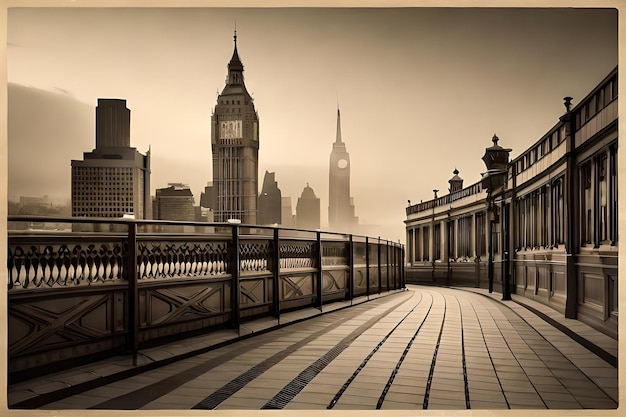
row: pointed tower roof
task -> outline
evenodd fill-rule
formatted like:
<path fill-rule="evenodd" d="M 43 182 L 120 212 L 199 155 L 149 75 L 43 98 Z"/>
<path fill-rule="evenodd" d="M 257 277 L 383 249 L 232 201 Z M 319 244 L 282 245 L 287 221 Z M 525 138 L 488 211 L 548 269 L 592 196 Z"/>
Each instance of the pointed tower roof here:
<path fill-rule="evenodd" d="M 338 107 L 337 110 L 337 124 L 336 139 L 336 143 L 342 143 L 341 133 L 340 116 L 340 111 Z"/>
<path fill-rule="evenodd" d="M 243 72 L 244 68 L 242 63 L 238 55 L 237 46 L 237 34 L 236 27 L 235 27 L 233 40 L 234 38 L 234 49 L 232 57 L 228 65 L 229 72 L 230 71 L 239 71 Z"/>

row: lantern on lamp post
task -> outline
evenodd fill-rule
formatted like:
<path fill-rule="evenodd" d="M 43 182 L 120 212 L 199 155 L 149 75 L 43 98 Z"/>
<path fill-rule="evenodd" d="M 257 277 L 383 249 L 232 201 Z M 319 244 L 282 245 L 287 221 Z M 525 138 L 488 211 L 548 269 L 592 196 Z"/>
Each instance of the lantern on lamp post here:
<path fill-rule="evenodd" d="M 488 171 L 482 174 L 481 184 L 483 188 L 487 190 L 487 206 L 489 235 L 488 254 L 488 273 L 489 293 L 493 292 L 494 269 L 493 262 L 493 256 L 494 224 L 499 222 L 498 215 L 494 205 L 494 196 L 496 192 L 501 191 L 505 184 L 509 159 L 510 149 L 505 149 L 498 145 L 499 138 L 494 134 L 492 140 L 494 145 L 486 149 L 485 154 L 482 158 Z M 507 277 L 504 281 L 503 295 L 503 299 L 510 299 L 510 290 L 509 281 Z"/>

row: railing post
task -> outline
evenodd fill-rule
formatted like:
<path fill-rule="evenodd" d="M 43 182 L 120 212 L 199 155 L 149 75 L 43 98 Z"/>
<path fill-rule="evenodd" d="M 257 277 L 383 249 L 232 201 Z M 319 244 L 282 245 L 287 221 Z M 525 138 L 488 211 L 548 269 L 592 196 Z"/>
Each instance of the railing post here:
<path fill-rule="evenodd" d="M 130 347 L 133 355 L 133 366 L 137 365 L 139 330 L 139 306 L 138 283 L 137 252 L 137 224 L 133 222 L 128 222 L 128 253 L 127 264 L 128 296 L 128 304 L 129 336 Z"/>
<path fill-rule="evenodd" d="M 240 262 L 239 227 L 238 225 L 231 225 L 232 235 L 231 271 L 231 326 L 239 329 L 240 323 L 240 291 L 241 293 L 240 284 Z"/>
<path fill-rule="evenodd" d="M 365 241 L 366 257 L 366 294 L 369 301 L 370 289 L 370 262 L 369 257 L 370 259 L 369 252 L 369 237 L 366 237 Z"/>
<path fill-rule="evenodd" d="M 279 295 L 280 287 L 280 257 L 279 234 L 279 229 L 275 227 L 273 238 L 274 251 L 272 255 L 273 259 L 273 275 L 272 290 L 273 294 L 272 303 L 272 307 L 274 316 L 280 321 L 280 293 Z"/>
<path fill-rule="evenodd" d="M 352 301 L 354 297 L 354 248 L 353 235 L 351 234 L 349 235 L 348 250 L 348 265 L 349 269 L 348 274 L 348 283 L 349 287 L 348 294 L 352 306 Z"/>
<path fill-rule="evenodd" d="M 386 267 L 386 287 L 388 293 L 390 289 L 389 281 L 390 275 L 390 267 L 389 269 L 390 259 L 389 242 L 387 239 L 386 244 L 386 263 L 385 261 Z"/>
<path fill-rule="evenodd" d="M 405 252 L 403 247 L 401 247 L 400 250 L 400 256 L 401 260 L 400 264 L 401 280 L 401 286 L 402 288 L 406 288 L 405 264 Z"/>
<path fill-rule="evenodd" d="M 378 237 L 377 250 L 377 258 L 378 278 L 378 294 L 380 294 L 382 289 L 382 278 L 381 257 L 380 236 Z"/>
<path fill-rule="evenodd" d="M 317 246 L 316 257 L 316 261 L 318 269 L 318 277 L 317 296 L 318 306 L 321 312 L 322 311 L 323 299 L 322 301 L 323 289 L 323 280 L 322 257 L 321 232 L 317 230 L 316 236 Z"/>

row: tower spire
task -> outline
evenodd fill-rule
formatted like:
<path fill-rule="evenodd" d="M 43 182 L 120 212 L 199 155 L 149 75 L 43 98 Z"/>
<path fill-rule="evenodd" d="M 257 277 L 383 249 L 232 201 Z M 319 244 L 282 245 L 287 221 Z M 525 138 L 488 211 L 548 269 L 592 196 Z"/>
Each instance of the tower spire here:
<path fill-rule="evenodd" d="M 337 126 L 336 139 L 336 143 L 342 143 L 341 133 L 340 118 L 340 113 L 339 106 L 337 106 Z"/>

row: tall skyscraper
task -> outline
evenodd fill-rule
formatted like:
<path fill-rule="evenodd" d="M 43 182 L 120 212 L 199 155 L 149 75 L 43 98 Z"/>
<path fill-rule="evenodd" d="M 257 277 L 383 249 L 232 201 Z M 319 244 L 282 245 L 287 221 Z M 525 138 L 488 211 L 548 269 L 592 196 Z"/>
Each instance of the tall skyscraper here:
<path fill-rule="evenodd" d="M 256 224 L 258 207 L 258 160 L 259 138 L 259 119 L 251 96 L 246 89 L 243 74 L 244 68 L 237 51 L 237 36 L 235 30 L 234 41 L 234 51 L 228 66 L 228 75 L 224 89 L 218 97 L 211 120 L 212 159 L 213 163 L 214 221 L 225 222 L 231 219 L 237 219 L 246 224 Z"/>
<path fill-rule="evenodd" d="M 275 179 L 275 173 L 266 171 L 265 173 L 262 190 L 258 200 L 258 224 L 262 225 L 281 224 L 281 202 L 282 194 Z"/>
<path fill-rule="evenodd" d="M 320 199 L 316 197 L 313 189 L 307 184 L 297 202 L 296 209 L 296 227 L 303 229 L 320 229 Z"/>
<path fill-rule="evenodd" d="M 126 106 L 126 99 L 99 99 L 96 111 L 96 148 L 91 152 L 85 152 L 82 160 L 71 160 L 72 216 L 119 218 L 126 214 L 131 214 L 138 219 L 151 219 L 150 182 L 150 151 L 143 155 L 130 145 L 130 111 Z"/>
<path fill-rule="evenodd" d="M 336 137 L 330 157 L 329 176 L 329 229 L 335 231 L 351 231 L 357 223 L 359 219 L 354 216 L 354 208 L 350 194 L 350 159 L 345 144 L 342 140 L 341 133 L 340 112 L 337 108 L 337 126 Z"/>

